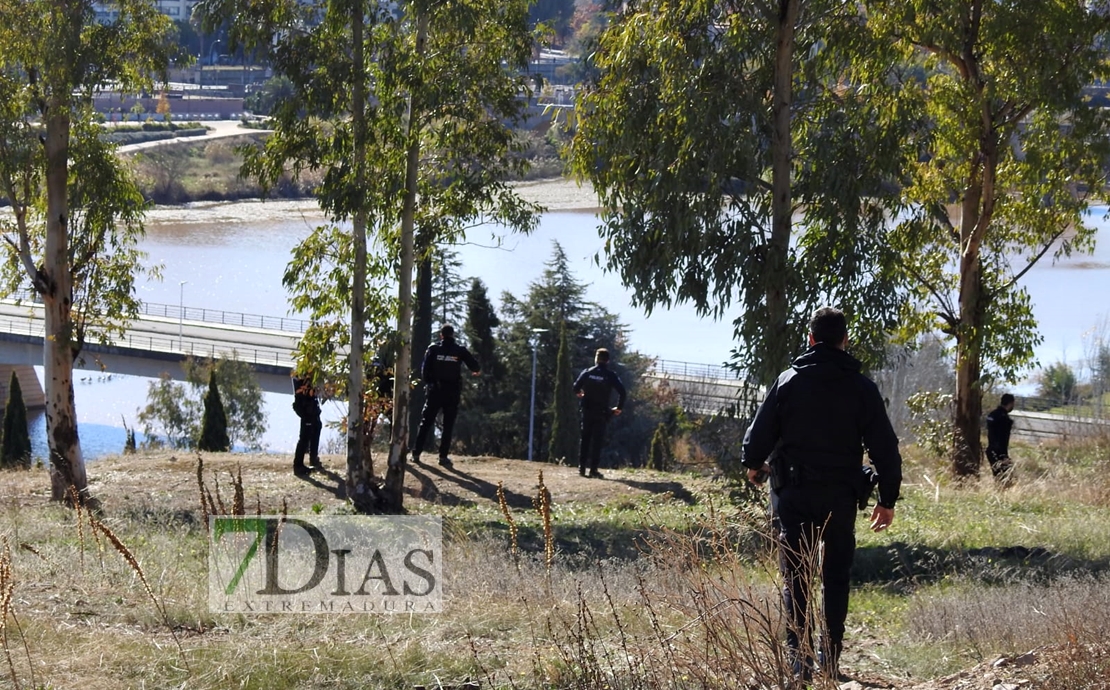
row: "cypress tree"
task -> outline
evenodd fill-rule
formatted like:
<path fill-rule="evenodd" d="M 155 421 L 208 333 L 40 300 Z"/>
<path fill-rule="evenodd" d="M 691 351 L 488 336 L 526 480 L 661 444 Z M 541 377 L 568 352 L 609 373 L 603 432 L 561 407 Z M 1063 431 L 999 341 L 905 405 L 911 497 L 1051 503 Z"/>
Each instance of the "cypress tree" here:
<path fill-rule="evenodd" d="M 198 444 L 198 450 L 212 452 L 227 452 L 230 448 L 230 442 L 227 429 L 227 418 L 216 383 L 216 374 L 214 369 L 210 372 L 208 390 L 204 400 L 204 410 L 201 433 Z"/>
<path fill-rule="evenodd" d="M 552 407 L 552 423 L 548 454 L 549 460 L 555 462 L 560 460 L 573 462 L 577 458 L 578 434 L 574 433 L 578 426 L 575 396 L 573 390 L 574 373 L 572 369 L 570 348 L 568 342 L 566 321 L 560 324 L 560 344 L 557 358 L 556 375 Z"/>
<path fill-rule="evenodd" d="M 488 296 L 485 284 L 478 278 L 473 278 L 467 294 L 467 313 L 463 328 L 467 346 L 480 365 L 482 375 L 463 388 L 459 417 L 454 434 L 461 453 L 473 455 L 492 455 L 504 457 L 510 446 L 504 439 L 513 435 L 507 430 L 520 428 L 505 417 L 511 403 L 502 392 L 505 375 L 505 366 L 500 357 L 495 332 L 500 325 L 500 321 Z"/>
<path fill-rule="evenodd" d="M 18 377 L 13 369 L 9 385 L 9 394 L 3 417 L 3 434 L 0 443 L 0 467 L 30 467 L 32 450 L 27 420 L 27 412 Z"/>
<path fill-rule="evenodd" d="M 660 422 L 657 427 L 652 438 L 650 449 L 650 465 L 652 469 L 659 471 L 666 471 L 668 462 L 667 461 L 670 454 L 669 437 L 665 423 Z"/>

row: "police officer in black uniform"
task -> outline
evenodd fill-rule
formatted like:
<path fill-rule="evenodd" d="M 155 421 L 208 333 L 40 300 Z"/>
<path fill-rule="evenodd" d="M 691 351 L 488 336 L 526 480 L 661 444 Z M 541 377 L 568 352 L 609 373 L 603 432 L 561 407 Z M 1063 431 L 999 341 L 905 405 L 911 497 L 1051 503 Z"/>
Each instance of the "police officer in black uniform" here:
<path fill-rule="evenodd" d="M 1008 449 L 1011 432 L 1014 423 L 1009 414 L 1015 407 L 1015 399 L 1012 394 L 1006 393 L 1001 396 L 999 406 L 987 415 L 986 420 L 988 442 L 986 453 L 994 477 L 1002 481 L 1008 481 L 1012 475 L 1013 464 L 1009 457 Z"/>
<path fill-rule="evenodd" d="M 606 426 L 610 417 L 621 414 L 626 398 L 626 390 L 618 376 L 608 368 L 610 353 L 606 348 L 599 348 L 595 354 L 595 366 L 583 370 L 573 385 L 574 393 L 580 398 L 581 416 L 581 439 L 579 463 L 579 475 L 586 476 L 587 461 L 589 464 L 589 477 L 594 478 L 601 478 L 598 467 Z M 611 408 L 611 394 L 614 390 L 618 393 L 619 399 L 617 406 Z"/>
<path fill-rule="evenodd" d="M 323 467 L 319 455 L 319 445 L 322 429 L 321 410 L 314 379 L 315 374 L 311 370 L 306 373 L 293 375 L 294 398 L 293 409 L 300 420 L 299 436 L 294 455 L 293 471 L 296 476 L 304 476 Z M 312 467 L 304 465 L 304 459 L 307 452 Z"/>
<path fill-rule="evenodd" d="M 879 500 L 871 515 L 871 530 L 878 532 L 890 526 L 901 484 L 901 460 L 897 440 L 877 386 L 860 372 L 861 363 L 846 352 L 848 341 L 845 315 L 840 310 L 827 307 L 817 310 L 810 321 L 809 347 L 772 385 L 744 437 L 742 463 L 748 470 L 749 480 L 760 484 L 770 474 L 776 507 L 781 570 L 784 578 L 784 604 L 788 617 L 787 642 L 795 675 L 804 681 L 810 679 L 812 662 L 807 653 L 811 649 L 808 593 L 819 544 L 825 544 L 821 564 L 824 598 L 825 631 L 818 650 L 818 672 L 837 679 L 849 599 L 849 574 L 855 550 L 854 532 L 857 502 L 873 488 L 862 471 L 865 448 L 878 475 Z"/>
<path fill-rule="evenodd" d="M 426 388 L 426 399 L 413 451 L 413 461 L 418 463 L 428 434 L 433 426 L 438 413 L 442 410 L 443 414 L 442 434 L 439 446 L 439 465 L 450 468 L 452 463 L 448 455 L 461 394 L 461 368 L 464 363 L 476 377 L 480 374 L 480 366 L 471 353 L 454 339 L 454 327 L 445 323 L 440 330 L 440 341 L 427 349 L 421 366 L 421 375 Z"/>

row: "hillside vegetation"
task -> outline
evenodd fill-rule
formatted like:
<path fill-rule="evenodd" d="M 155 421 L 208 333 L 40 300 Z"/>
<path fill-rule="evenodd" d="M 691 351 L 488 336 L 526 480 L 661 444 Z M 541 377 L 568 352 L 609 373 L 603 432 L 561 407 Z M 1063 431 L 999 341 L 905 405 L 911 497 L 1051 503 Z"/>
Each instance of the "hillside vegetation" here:
<path fill-rule="evenodd" d="M 257 181 L 239 176 L 243 158 L 236 148 L 246 145 L 258 145 L 268 135 L 269 131 L 244 129 L 241 136 L 193 141 L 172 132 L 141 132 L 136 135 L 162 137 L 170 141 L 162 145 L 127 154 L 139 179 L 143 195 L 155 204 L 178 204 L 195 201 L 224 201 L 261 198 L 265 193 Z M 557 133 L 522 131 L 519 135 L 522 147 L 520 155 L 531 161 L 531 170 L 525 179 L 543 179 L 562 176 L 563 165 L 559 157 Z M 265 194 L 273 198 L 306 198 L 322 180 L 322 171 L 305 170 L 297 180 L 288 174 Z M 121 138 L 120 143 L 131 143 Z"/>
<path fill-rule="evenodd" d="M 641 688 L 776 687 L 782 669 L 776 587 L 762 495 L 722 477 L 632 469 L 610 470 L 603 481 L 580 478 L 572 467 L 490 458 L 457 458 L 455 470 L 416 465 L 408 476 L 406 505 L 414 513 L 443 516 L 447 544 L 445 612 L 433 616 L 223 615 L 207 611 L 207 542 L 197 457 L 166 454 L 113 457 L 90 464 L 93 494 L 103 502 L 102 514 L 75 513 L 50 502 L 45 470 L 0 472 L 0 602 L 4 606 L 6 677 L 17 687 L 368 688 L 430 687 Z M 1110 481 L 1103 474 L 1104 445 L 1095 443 L 1077 448 L 1021 448 L 1018 485 L 1004 490 L 986 480 L 953 487 L 935 464 L 910 451 L 904 494 L 893 529 L 876 536 L 858 526 L 859 547 L 844 669 L 855 688 L 987 688 L 1020 681 L 1023 688 L 1105 688 L 1109 668 L 1110 590 L 1103 579 L 1110 559 Z M 328 471 L 305 480 L 293 477 L 288 456 L 205 454 L 200 474 L 218 512 L 232 510 L 234 473 L 241 472 L 245 513 L 345 515 L 340 458 L 324 458 Z M 534 500 L 542 487 L 550 492 L 548 530 Z"/>

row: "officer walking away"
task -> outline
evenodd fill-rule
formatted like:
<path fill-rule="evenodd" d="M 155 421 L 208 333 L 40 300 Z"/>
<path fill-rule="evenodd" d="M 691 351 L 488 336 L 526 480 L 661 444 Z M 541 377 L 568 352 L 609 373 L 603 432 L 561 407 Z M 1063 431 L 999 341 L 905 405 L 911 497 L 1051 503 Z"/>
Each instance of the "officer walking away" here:
<path fill-rule="evenodd" d="M 841 310 L 825 307 L 815 311 L 810 322 L 809 348 L 778 377 L 758 410 L 744 438 L 742 463 L 748 470 L 749 481 L 761 484 L 770 474 L 773 503 L 777 499 L 777 524 L 785 610 L 788 617 L 787 646 L 793 672 L 799 681 L 812 679 L 812 620 L 808 613 L 810 588 L 820 544 L 824 545 L 821 567 L 824 597 L 824 634 L 818 649 L 818 672 L 836 680 L 849 602 L 849 576 L 855 549 L 854 533 L 857 502 L 873 489 L 862 469 L 865 448 L 878 475 L 879 500 L 871 515 L 870 528 L 878 533 L 891 525 L 902 479 L 899 445 L 877 386 L 860 372 L 861 363 L 845 351 L 848 344 L 846 318 Z"/>
<path fill-rule="evenodd" d="M 469 351 L 455 341 L 453 326 L 444 323 L 439 330 L 440 341 L 430 346 L 425 353 L 421 369 L 422 380 L 425 384 L 426 398 L 412 456 L 414 463 L 418 463 L 428 434 L 434 425 L 437 414 L 442 410 L 443 416 L 442 434 L 439 446 L 439 465 L 449 468 L 454 466 L 448 455 L 461 394 L 461 368 L 464 363 L 475 377 L 480 374 L 480 365 Z"/>
<path fill-rule="evenodd" d="M 296 476 L 304 476 L 323 467 L 319 457 L 319 442 L 322 429 L 321 410 L 316 388 L 315 372 L 310 369 L 306 373 L 294 374 L 292 381 L 294 392 L 293 410 L 300 419 L 299 435 L 294 456 L 293 471 Z M 305 466 L 304 459 L 306 451 L 309 455 L 311 467 Z"/>
<path fill-rule="evenodd" d="M 1014 423 L 1009 413 L 1014 409 L 1015 399 L 1012 394 L 1006 393 L 1001 396 L 999 406 L 987 415 L 986 420 L 988 443 L 986 451 L 986 455 L 994 477 L 1000 481 L 1007 482 L 1012 478 L 1013 463 L 1009 457 L 1008 449 L 1011 432 Z"/>
<path fill-rule="evenodd" d="M 581 440 L 579 462 L 579 475 L 586 476 L 587 461 L 589 464 L 589 478 L 603 478 L 598 469 L 606 425 L 610 417 L 621 414 L 626 398 L 626 390 L 618 376 L 608 368 L 610 353 L 606 348 L 598 348 L 595 353 L 595 366 L 583 370 L 574 383 L 573 390 L 580 400 L 581 414 Z M 616 407 L 611 407 L 611 393 L 615 390 L 620 398 Z"/>

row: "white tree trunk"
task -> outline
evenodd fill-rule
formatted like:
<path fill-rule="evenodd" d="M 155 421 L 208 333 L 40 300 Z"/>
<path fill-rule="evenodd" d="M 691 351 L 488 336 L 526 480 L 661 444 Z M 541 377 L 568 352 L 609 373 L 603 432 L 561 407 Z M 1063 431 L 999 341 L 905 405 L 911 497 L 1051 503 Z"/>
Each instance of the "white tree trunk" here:
<path fill-rule="evenodd" d="M 44 262 L 36 283 L 42 295 L 45 311 L 44 359 L 47 433 L 51 467 L 52 499 L 60 501 L 74 499 L 74 491 L 82 502 L 88 497 L 88 482 L 79 439 L 73 387 L 74 333 L 72 318 L 72 279 L 69 255 L 68 162 L 70 127 L 68 104 L 55 100 L 47 110 L 45 144 L 46 160 L 47 210 Z"/>

